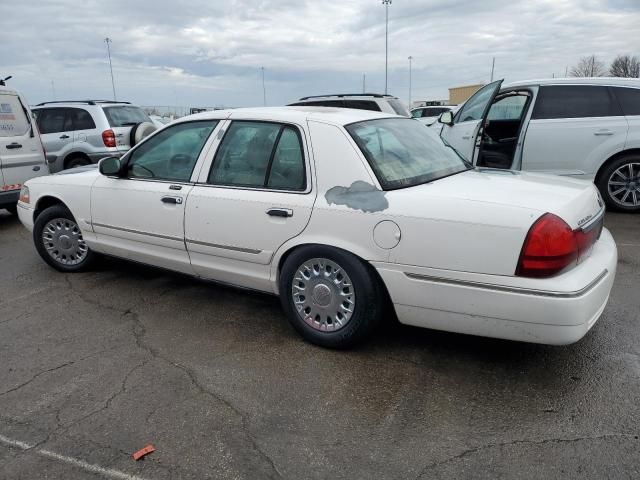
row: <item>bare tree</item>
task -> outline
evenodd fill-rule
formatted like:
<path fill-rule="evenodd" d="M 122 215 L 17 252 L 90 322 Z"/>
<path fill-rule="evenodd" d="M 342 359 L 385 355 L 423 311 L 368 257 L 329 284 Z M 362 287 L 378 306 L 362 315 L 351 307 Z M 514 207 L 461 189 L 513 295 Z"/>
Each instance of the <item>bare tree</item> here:
<path fill-rule="evenodd" d="M 636 56 L 622 55 L 618 55 L 613 61 L 610 68 L 610 74 L 615 77 L 640 78 L 640 60 Z"/>
<path fill-rule="evenodd" d="M 591 56 L 582 57 L 577 65 L 571 68 L 570 75 L 574 77 L 599 77 L 603 76 L 607 73 L 603 62 L 594 55 L 589 55 Z"/>

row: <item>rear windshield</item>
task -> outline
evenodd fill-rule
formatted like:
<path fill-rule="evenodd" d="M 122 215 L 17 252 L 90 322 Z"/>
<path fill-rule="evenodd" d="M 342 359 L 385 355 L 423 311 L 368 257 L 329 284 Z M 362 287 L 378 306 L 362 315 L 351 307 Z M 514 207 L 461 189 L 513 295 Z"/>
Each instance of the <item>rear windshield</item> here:
<path fill-rule="evenodd" d="M 142 122 L 152 122 L 149 117 L 141 108 L 133 106 L 115 106 L 111 107 L 102 107 L 105 113 L 111 127 L 132 126 Z"/>
<path fill-rule="evenodd" d="M 19 98 L 15 95 L 5 94 L 0 94 L 0 137 L 22 136 L 28 132 L 30 126 Z"/>
<path fill-rule="evenodd" d="M 464 171 L 472 168 L 454 149 L 446 145 L 439 136 L 419 121 L 412 119 L 389 118 L 364 121 L 352 124 L 345 127 L 357 144 L 369 162 L 383 188 L 387 190 L 402 188 L 428 182 Z"/>
<path fill-rule="evenodd" d="M 407 108 L 402 103 L 402 102 L 397 99 L 393 98 L 389 99 L 388 100 L 388 101 L 390 105 L 395 112 L 396 114 L 408 117 L 412 116 L 411 115 Z"/>

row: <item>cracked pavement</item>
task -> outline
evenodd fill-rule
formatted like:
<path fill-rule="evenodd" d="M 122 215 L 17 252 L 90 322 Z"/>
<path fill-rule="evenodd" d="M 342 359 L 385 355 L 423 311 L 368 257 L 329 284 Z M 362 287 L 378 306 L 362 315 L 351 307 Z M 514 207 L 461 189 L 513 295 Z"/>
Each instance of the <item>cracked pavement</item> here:
<path fill-rule="evenodd" d="M 581 341 L 569 347 L 548 347 L 423 330 L 391 323 L 367 344 L 349 352 L 328 351 L 305 343 L 290 329 L 275 297 L 222 287 L 177 274 L 107 258 L 89 273 L 65 275 L 48 268 L 37 256 L 29 234 L 16 219 L 0 211 L 0 435 L 34 446 L 23 450 L 0 442 L 0 478 L 23 479 L 50 478 L 78 479 L 101 478 L 99 474 L 35 454 L 36 447 L 146 479 L 242 479 L 271 478 L 299 479 L 568 478 L 640 478 L 640 216 L 609 214 L 606 221 L 619 246 L 619 270 L 609 305 L 594 329 Z M 137 463 L 131 454 L 151 442 L 157 451 Z"/>

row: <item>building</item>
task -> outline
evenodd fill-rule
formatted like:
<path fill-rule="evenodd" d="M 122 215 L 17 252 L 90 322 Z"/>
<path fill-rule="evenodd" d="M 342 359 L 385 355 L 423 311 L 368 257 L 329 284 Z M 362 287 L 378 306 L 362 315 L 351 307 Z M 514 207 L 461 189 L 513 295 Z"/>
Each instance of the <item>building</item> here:
<path fill-rule="evenodd" d="M 471 85 L 449 88 L 449 105 L 458 105 L 463 103 L 482 87 L 485 85 L 483 84 L 474 84 L 476 85 Z"/>

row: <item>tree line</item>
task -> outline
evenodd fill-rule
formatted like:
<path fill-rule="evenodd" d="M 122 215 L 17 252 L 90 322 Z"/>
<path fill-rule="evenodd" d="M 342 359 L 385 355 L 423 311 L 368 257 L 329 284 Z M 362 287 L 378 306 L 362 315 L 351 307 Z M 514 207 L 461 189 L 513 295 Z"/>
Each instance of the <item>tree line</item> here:
<path fill-rule="evenodd" d="M 637 56 L 623 55 L 618 55 L 612 62 L 607 70 L 604 62 L 594 55 L 581 58 L 577 65 L 571 68 L 570 75 L 574 77 L 600 77 L 605 76 L 635 78 L 640 78 L 640 61 Z"/>

